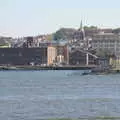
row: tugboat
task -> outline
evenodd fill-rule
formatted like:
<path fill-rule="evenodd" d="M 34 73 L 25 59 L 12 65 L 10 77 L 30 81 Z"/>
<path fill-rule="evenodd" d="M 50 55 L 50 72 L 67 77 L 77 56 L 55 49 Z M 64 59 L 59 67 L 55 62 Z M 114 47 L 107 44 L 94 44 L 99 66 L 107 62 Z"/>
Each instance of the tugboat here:
<path fill-rule="evenodd" d="M 81 74 L 84 75 L 88 75 L 92 73 L 92 71 L 90 70 L 86 70 Z"/>
<path fill-rule="evenodd" d="M 92 68 L 91 71 L 86 71 L 83 73 L 81 74 L 84 75 L 88 75 L 93 74 L 99 75 L 103 74 L 101 75 L 106 74 L 112 73 L 111 72 L 111 68 L 109 64 L 108 59 L 103 58 L 99 58 L 97 61 L 97 67 L 96 68 Z"/>

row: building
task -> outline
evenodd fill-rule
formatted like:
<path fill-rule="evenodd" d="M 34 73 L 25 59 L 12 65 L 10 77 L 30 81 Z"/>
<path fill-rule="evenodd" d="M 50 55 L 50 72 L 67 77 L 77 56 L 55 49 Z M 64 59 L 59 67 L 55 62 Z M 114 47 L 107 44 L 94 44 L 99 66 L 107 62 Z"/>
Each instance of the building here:
<path fill-rule="evenodd" d="M 85 39 L 85 32 L 84 28 L 82 24 L 82 20 L 80 26 L 80 28 L 76 31 L 74 32 L 73 37 L 73 41 L 72 39 L 71 44 L 77 47 L 77 46 L 80 47 L 84 47 Z"/>
<path fill-rule="evenodd" d="M 57 51 L 56 47 L 52 46 L 48 46 L 47 53 L 47 65 L 54 65 L 52 64 L 56 63 Z"/>
<path fill-rule="evenodd" d="M 76 49 L 74 50 L 72 50 L 69 54 L 69 64 L 72 65 L 86 65 L 87 61 L 86 57 L 87 59 L 86 54 L 86 53 L 78 49 L 79 50 Z M 94 65 L 95 63 L 96 58 L 90 55 L 88 55 L 89 62 L 87 63 L 90 65 Z M 91 52 L 92 54 L 92 51 Z"/>
<path fill-rule="evenodd" d="M 11 47 L 14 48 L 21 48 L 26 47 L 27 49 L 27 41 L 26 43 L 27 39 L 24 37 L 17 37 L 19 38 L 14 38 L 11 43 Z"/>
<path fill-rule="evenodd" d="M 59 64 L 63 64 L 64 62 L 64 56 L 62 55 L 58 55 L 57 58 L 57 63 Z"/>
<path fill-rule="evenodd" d="M 92 43 L 91 44 L 93 49 L 100 51 L 100 50 L 109 51 L 110 54 L 113 54 L 117 56 L 120 56 L 120 36 L 116 34 L 112 33 L 107 33 L 101 32 L 101 33 L 94 35 L 92 39 Z"/>
<path fill-rule="evenodd" d="M 113 29 L 109 28 L 105 28 L 103 29 L 99 29 L 99 32 L 108 33 L 113 33 Z"/>
<path fill-rule="evenodd" d="M 34 41 L 33 37 L 26 37 L 27 45 L 28 48 L 30 48 L 34 47 Z"/>
<path fill-rule="evenodd" d="M 69 61 L 69 53 L 68 46 L 64 44 L 65 45 L 58 45 L 56 46 L 57 50 L 57 56 L 63 56 L 64 60 L 63 63 L 68 64 L 69 63 L 68 59 Z M 62 58 L 62 60 L 63 60 L 63 59 Z"/>
<path fill-rule="evenodd" d="M 0 37 L 0 48 L 10 48 L 11 47 L 11 43 L 12 39 L 11 37 Z"/>
<path fill-rule="evenodd" d="M 47 48 L 0 48 L 0 65 L 31 65 L 29 64 L 34 63 L 36 65 L 47 64 Z"/>
<path fill-rule="evenodd" d="M 46 46 L 44 47 L 48 46 L 48 41 L 46 37 L 46 35 L 38 35 L 40 36 L 35 36 L 33 39 L 33 43 L 34 43 L 33 47 L 43 47 Z"/>

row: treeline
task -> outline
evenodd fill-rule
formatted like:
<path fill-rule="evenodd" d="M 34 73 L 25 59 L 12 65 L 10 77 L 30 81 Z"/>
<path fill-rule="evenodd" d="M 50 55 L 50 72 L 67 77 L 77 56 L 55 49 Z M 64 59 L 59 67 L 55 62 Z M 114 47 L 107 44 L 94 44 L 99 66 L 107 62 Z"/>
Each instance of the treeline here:
<path fill-rule="evenodd" d="M 53 39 L 57 41 L 60 40 L 69 40 L 73 38 L 74 33 L 78 31 L 80 29 L 66 28 L 62 28 L 60 29 L 53 34 Z M 89 34 L 90 31 L 92 35 L 92 31 L 93 33 L 93 34 L 100 30 L 101 29 L 96 26 L 84 26 L 84 30 Z M 116 34 L 119 34 L 120 32 L 120 28 L 115 28 L 117 29 L 111 29 L 112 32 Z"/>

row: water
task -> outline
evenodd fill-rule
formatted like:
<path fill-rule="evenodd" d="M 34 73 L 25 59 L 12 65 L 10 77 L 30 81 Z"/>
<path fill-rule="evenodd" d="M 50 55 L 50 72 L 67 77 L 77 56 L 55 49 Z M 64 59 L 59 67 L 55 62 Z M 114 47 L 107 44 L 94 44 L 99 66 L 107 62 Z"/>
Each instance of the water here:
<path fill-rule="evenodd" d="M 0 74 L 0 120 L 35 120 L 51 118 L 83 118 L 101 116 L 120 116 L 120 74 L 114 75 L 89 75 L 83 76 L 81 75 L 82 71 L 1 71 Z"/>

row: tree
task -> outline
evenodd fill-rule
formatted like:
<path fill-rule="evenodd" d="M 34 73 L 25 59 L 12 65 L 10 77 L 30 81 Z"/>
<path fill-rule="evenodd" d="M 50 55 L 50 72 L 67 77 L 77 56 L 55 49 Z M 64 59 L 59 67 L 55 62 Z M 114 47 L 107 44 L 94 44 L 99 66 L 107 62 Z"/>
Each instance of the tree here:
<path fill-rule="evenodd" d="M 100 57 L 106 58 L 115 57 L 115 54 L 112 52 L 108 50 L 104 49 L 99 49 L 98 51 L 97 49 L 96 55 Z"/>
<path fill-rule="evenodd" d="M 94 30 L 98 29 L 97 26 L 84 26 L 84 29 L 87 30 Z"/>
<path fill-rule="evenodd" d="M 71 28 L 63 28 L 59 29 L 57 32 L 56 30 L 56 34 L 55 32 L 53 39 L 54 37 L 54 40 L 58 41 L 61 40 L 65 40 L 72 39 L 72 37 L 74 33 L 76 30 Z"/>

